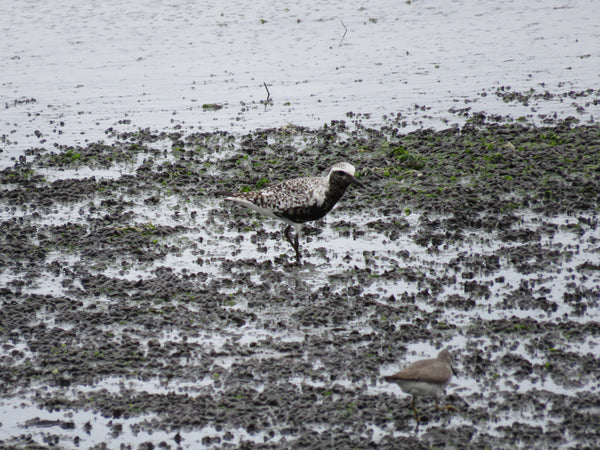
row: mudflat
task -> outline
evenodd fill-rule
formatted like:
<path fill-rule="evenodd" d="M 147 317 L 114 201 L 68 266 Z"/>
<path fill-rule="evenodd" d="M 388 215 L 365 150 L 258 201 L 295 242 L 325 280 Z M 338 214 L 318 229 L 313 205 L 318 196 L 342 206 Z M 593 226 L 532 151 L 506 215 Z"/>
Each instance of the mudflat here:
<path fill-rule="evenodd" d="M 600 181 L 600 126 L 566 119 L 544 126 L 490 121 L 476 115 L 462 127 L 405 133 L 391 123 L 376 128 L 336 121 L 317 129 L 289 126 L 239 134 L 223 132 L 107 131 L 107 139 L 82 146 L 32 147 L 0 173 L 0 412 L 0 446 L 38 448 L 184 448 L 211 447 L 296 448 L 567 447 L 590 447 L 600 441 L 599 393 L 600 339 L 600 231 L 598 224 Z M 302 265 L 296 265 L 293 250 L 282 237 L 280 224 L 222 201 L 224 195 L 297 176 L 319 175 L 340 160 L 352 162 L 367 190 L 351 189 L 325 219 L 305 228 Z M 380 379 L 416 360 L 435 356 L 443 346 L 452 349 L 457 373 L 443 402 L 457 408 L 457 412 L 438 411 L 425 399 L 419 402 L 421 425 L 417 434 L 409 397 Z"/>

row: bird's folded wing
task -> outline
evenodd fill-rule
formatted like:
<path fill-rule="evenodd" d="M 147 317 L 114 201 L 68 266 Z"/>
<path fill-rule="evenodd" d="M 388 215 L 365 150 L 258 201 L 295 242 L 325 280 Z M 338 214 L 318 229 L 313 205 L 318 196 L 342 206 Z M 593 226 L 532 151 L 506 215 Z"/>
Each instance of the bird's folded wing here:
<path fill-rule="evenodd" d="M 385 377 L 387 381 L 401 380 L 412 381 L 422 381 L 442 384 L 446 382 L 451 374 L 450 370 L 446 364 L 440 361 L 434 360 L 421 360 L 410 365 L 396 374 Z"/>
<path fill-rule="evenodd" d="M 281 211 L 293 208 L 306 207 L 310 207 L 318 204 L 322 202 L 321 197 L 324 198 L 325 192 L 319 183 L 315 182 L 315 178 L 299 178 L 268 186 L 258 192 L 256 199 L 263 206 L 270 205 Z"/>

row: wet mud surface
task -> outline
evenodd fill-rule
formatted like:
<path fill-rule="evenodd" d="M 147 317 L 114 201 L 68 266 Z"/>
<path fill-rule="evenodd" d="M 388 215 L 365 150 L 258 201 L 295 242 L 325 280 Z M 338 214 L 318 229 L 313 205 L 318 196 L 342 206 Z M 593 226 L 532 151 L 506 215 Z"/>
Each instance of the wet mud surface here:
<path fill-rule="evenodd" d="M 338 121 L 318 129 L 289 126 L 244 134 L 107 130 L 107 139 L 84 147 L 44 146 L 32 149 L 0 173 L 0 409 L 0 446 L 40 448 L 169 448 L 226 447 L 282 448 L 593 447 L 600 441 L 600 232 L 598 225 L 600 182 L 600 127 L 564 119 L 541 128 L 518 123 L 491 123 L 478 114 L 462 128 L 404 133 L 392 122 L 375 129 Z M 304 264 L 295 266 L 293 250 L 281 236 L 282 225 L 222 201 L 223 195 L 291 177 L 320 174 L 342 159 L 353 163 L 367 190 L 351 189 L 326 219 L 307 227 L 301 242 Z M 432 357 L 445 345 L 454 352 L 457 372 L 443 400 L 458 412 L 436 411 L 430 398 L 416 401 L 423 421 L 417 433 L 408 395 L 380 380 L 415 360 Z"/>

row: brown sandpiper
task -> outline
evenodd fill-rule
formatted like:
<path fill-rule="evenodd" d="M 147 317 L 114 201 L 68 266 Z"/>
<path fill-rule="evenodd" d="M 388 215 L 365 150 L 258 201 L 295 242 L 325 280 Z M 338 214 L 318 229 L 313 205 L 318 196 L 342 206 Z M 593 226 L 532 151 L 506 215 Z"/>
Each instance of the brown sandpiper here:
<path fill-rule="evenodd" d="M 396 383 L 404 392 L 411 395 L 411 405 L 417 424 L 417 431 L 419 426 L 420 421 L 415 404 L 415 396 L 434 396 L 437 410 L 445 409 L 455 411 L 457 409 L 450 405 L 440 407 L 438 401 L 438 394 L 443 394 L 451 379 L 456 373 L 451 363 L 451 355 L 449 349 L 443 349 L 435 359 L 429 359 L 419 360 L 409 365 L 395 374 L 382 377 L 386 381 Z"/>

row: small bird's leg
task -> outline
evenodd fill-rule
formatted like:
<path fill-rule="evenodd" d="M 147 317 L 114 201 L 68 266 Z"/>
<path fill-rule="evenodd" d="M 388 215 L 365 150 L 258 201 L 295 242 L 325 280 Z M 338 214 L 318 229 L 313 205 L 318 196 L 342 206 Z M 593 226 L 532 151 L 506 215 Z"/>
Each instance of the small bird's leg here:
<path fill-rule="evenodd" d="M 411 402 L 411 406 L 413 410 L 414 416 L 415 414 L 416 424 L 416 431 L 418 432 L 420 422 L 417 410 L 415 404 L 414 396 L 412 396 Z"/>
<path fill-rule="evenodd" d="M 437 396 L 434 396 L 436 404 L 436 410 L 448 410 L 457 411 L 457 409 L 453 406 L 451 405 L 439 406 L 438 400 Z"/>

